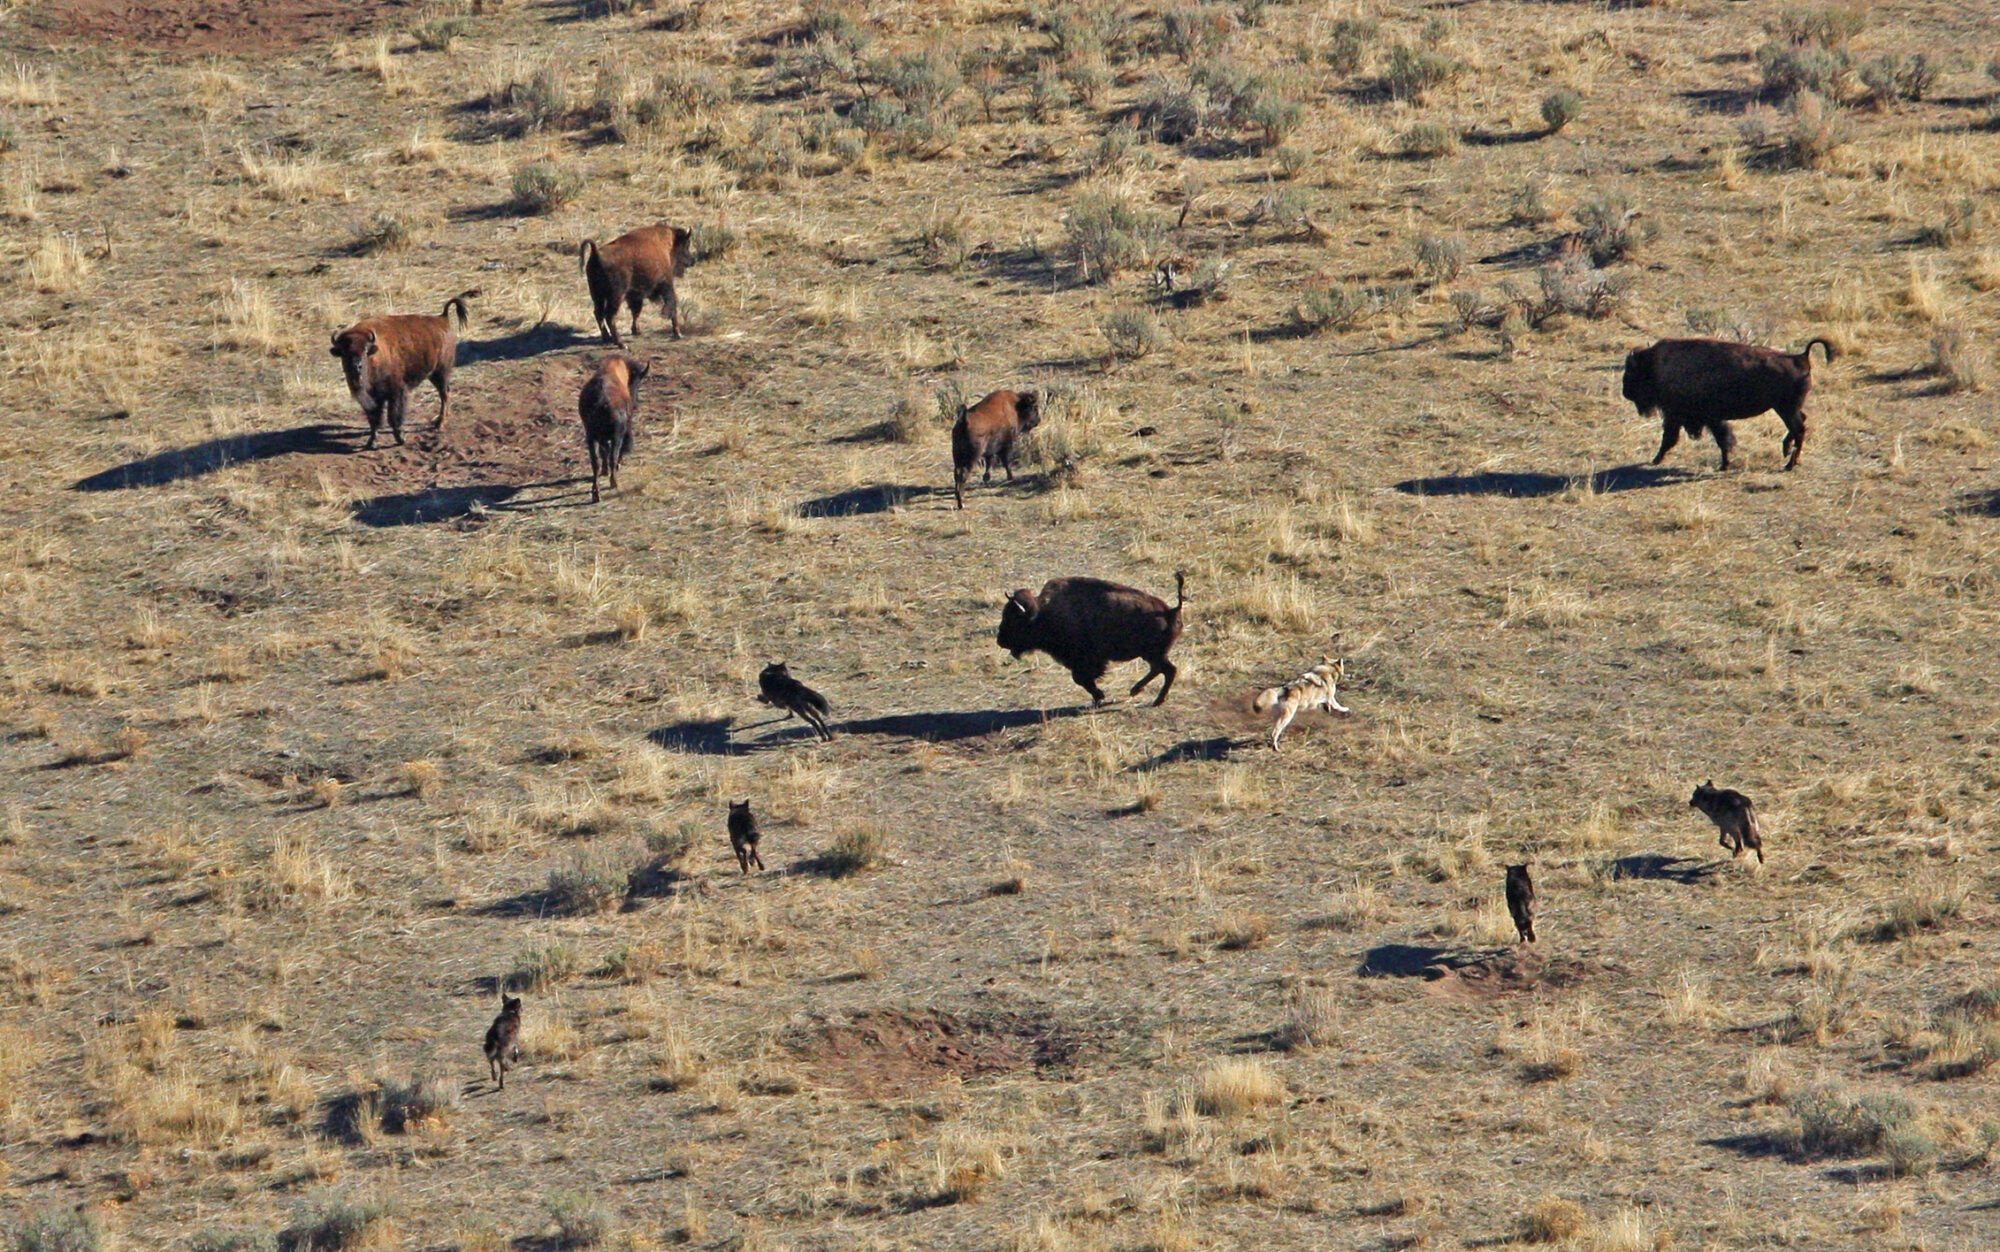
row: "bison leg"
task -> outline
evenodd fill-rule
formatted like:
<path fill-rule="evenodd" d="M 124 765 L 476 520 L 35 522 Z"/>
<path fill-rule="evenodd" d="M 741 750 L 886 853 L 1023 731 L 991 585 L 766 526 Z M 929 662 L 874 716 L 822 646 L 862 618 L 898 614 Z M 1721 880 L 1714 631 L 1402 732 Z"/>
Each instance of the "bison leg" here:
<path fill-rule="evenodd" d="M 671 323 L 673 337 L 678 340 L 684 338 L 679 320 L 677 294 L 673 286 L 669 284 L 662 297 L 662 304 L 664 313 Z"/>
<path fill-rule="evenodd" d="M 386 401 L 387 415 L 390 428 L 396 442 L 399 446 L 404 444 L 403 428 L 408 396 L 407 391 L 399 388 Z"/>
<path fill-rule="evenodd" d="M 1716 422 L 1711 425 L 1711 430 L 1720 452 L 1720 470 L 1726 472 L 1730 467 L 1730 459 L 1736 445 L 1736 436 L 1729 422 Z"/>
<path fill-rule="evenodd" d="M 970 472 L 970 465 L 954 468 L 954 494 L 957 508 L 963 510 L 963 496 L 965 484 Z"/>
<path fill-rule="evenodd" d="M 1780 409 L 1779 414 L 1788 431 L 1781 448 L 1788 456 L 1785 466 L 1787 470 L 1795 468 L 1798 463 L 1806 432 L 1806 416 L 1802 407 L 1795 407 L 1789 410 Z"/>
<path fill-rule="evenodd" d="M 1663 463 L 1667 455 L 1679 442 L 1681 431 L 1679 420 L 1670 414 L 1663 416 L 1662 440 L 1658 451 L 1651 465 L 1658 466 Z"/>
<path fill-rule="evenodd" d="M 447 365 L 442 367 L 433 375 L 431 380 L 439 395 L 439 408 L 433 423 L 433 429 L 442 429 L 445 423 L 449 407 L 451 367 Z"/>
<path fill-rule="evenodd" d="M 382 423 L 382 414 L 379 406 L 371 407 L 364 405 L 364 415 L 367 419 L 369 426 L 369 437 L 363 450 L 373 450 L 376 446 L 377 440 Z"/>
<path fill-rule="evenodd" d="M 1177 674 L 1177 669 L 1169 659 L 1163 656 L 1156 660 L 1149 661 L 1149 671 L 1139 682 L 1134 685 L 1129 694 L 1136 695 L 1157 675 L 1163 675 L 1165 680 L 1158 695 L 1153 703 L 1156 708 L 1165 701 Z"/>
<path fill-rule="evenodd" d="M 626 304 L 629 311 L 631 324 L 630 333 L 636 337 L 638 330 L 639 319 L 644 306 L 644 296 L 642 292 L 632 292 L 627 295 Z"/>
<path fill-rule="evenodd" d="M 1071 675 L 1074 682 L 1092 695 L 1093 704 L 1103 704 L 1106 698 L 1097 681 L 1103 676 L 1104 665 L 1100 662 L 1071 668 Z"/>
<path fill-rule="evenodd" d="M 591 482 L 592 502 L 596 503 L 600 501 L 599 477 L 600 473 L 600 452 L 598 442 L 593 438 L 587 438 L 586 443 L 591 472 Z"/>

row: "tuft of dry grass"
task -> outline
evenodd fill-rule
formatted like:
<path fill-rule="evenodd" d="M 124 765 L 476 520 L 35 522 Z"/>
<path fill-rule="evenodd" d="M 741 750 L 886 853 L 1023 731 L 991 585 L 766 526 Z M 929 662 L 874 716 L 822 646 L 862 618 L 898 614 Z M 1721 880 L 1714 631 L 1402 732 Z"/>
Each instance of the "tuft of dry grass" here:
<path fill-rule="evenodd" d="M 1220 1059 L 1210 1063 L 1197 1074 L 1194 1082 L 1193 1105 L 1198 1112 L 1211 1117 L 1238 1117 L 1282 1102 L 1286 1096 L 1285 1083 L 1262 1062 L 1254 1059 Z"/>

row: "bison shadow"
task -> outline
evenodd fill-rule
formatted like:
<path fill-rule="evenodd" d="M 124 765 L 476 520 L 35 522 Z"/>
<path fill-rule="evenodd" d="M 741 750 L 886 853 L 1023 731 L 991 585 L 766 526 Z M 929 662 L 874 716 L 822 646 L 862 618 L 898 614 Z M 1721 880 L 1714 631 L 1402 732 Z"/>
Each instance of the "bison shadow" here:
<path fill-rule="evenodd" d="M 1509 472 L 1491 471 L 1466 475 L 1451 475 L 1405 480 L 1392 485 L 1401 493 L 1422 496 L 1493 496 L 1513 498 L 1543 498 L 1558 495 L 1570 489 L 1587 487 L 1591 492 L 1610 493 L 1666 486 L 1695 479 L 1700 476 L 1685 469 L 1634 464 L 1581 476 L 1533 472 Z"/>
<path fill-rule="evenodd" d="M 831 728 L 838 734 L 879 736 L 939 743 L 979 738 L 1004 731 L 1040 725 L 1053 720 L 1080 716 L 1085 706 L 1050 710 L 1028 709 L 931 712 L 897 714 L 835 722 Z M 730 717 L 685 720 L 653 729 L 645 737 L 657 746 L 670 751 L 713 756 L 738 756 L 817 739 L 812 729 L 788 717 L 770 718 L 737 728 Z M 770 726 L 784 727 L 752 740 L 740 740 L 736 734 Z"/>
<path fill-rule="evenodd" d="M 2000 487 L 1962 493 L 1953 511 L 1958 513 L 1979 515 L 1991 518 L 2000 518 Z"/>
<path fill-rule="evenodd" d="M 871 515 L 889 512 L 913 501 L 942 493 L 940 489 L 929 486 L 907 486 L 883 483 L 851 489 L 806 501 L 799 506 L 799 515 L 808 518 L 828 518 Z"/>
<path fill-rule="evenodd" d="M 507 362 L 522 360 L 548 353 L 592 345 L 598 342 L 597 336 L 583 334 L 568 326 L 551 323 L 542 324 L 486 339 L 461 341 L 458 348 L 458 363 L 464 365 L 498 361 Z"/>
<path fill-rule="evenodd" d="M 1613 880 L 1625 880 L 1669 881 L 1685 885 L 1692 885 L 1718 872 L 1719 863 L 1661 854 L 1638 854 L 1617 858 L 1610 863 L 1610 875 Z"/>
<path fill-rule="evenodd" d="M 221 437 L 191 447 L 164 452 L 103 471 L 75 482 L 70 489 L 83 492 L 100 492 L 164 485 L 207 475 L 231 466 L 289 455 L 322 455 L 354 453 L 363 433 L 357 428 L 322 423 L 285 430 Z"/>
<path fill-rule="evenodd" d="M 530 499 L 519 498 L 522 492 L 537 488 L 562 487 L 577 479 L 515 485 L 491 484 L 427 489 L 419 492 L 380 496 L 358 503 L 351 514 L 356 521 L 372 528 L 388 528 L 451 521 L 482 511 L 521 513 L 551 507 L 577 507 L 586 502 L 583 491 L 563 491 Z M 556 503 L 571 495 L 578 497 L 565 506 Z"/>

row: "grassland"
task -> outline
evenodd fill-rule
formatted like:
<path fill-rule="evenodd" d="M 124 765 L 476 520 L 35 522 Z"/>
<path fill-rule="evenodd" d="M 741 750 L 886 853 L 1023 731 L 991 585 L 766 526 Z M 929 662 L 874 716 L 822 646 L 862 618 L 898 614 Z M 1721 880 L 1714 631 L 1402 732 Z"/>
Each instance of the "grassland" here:
<path fill-rule="evenodd" d="M 1992 401 L 2000 141 L 1983 14 L 1943 3 L 1789 14 L 1772 5 L 875 5 L 497 3 L 383 9 L 377 33 L 137 47 L 50 0 L 0 6 L 0 374 L 0 1211 L 16 1246 L 843 1249 L 1993 1247 L 2000 1023 L 1994 888 L 2000 501 Z M 1719 476 L 1706 442 L 1646 469 L 1659 433 L 1617 395 L 1624 351 L 1689 329 L 1790 347 L 1826 334 L 1803 466 L 1780 473 L 1775 418 L 1741 424 L 1743 468 Z M 700 229 L 683 342 L 650 313 L 633 348 L 656 363 L 624 489 L 592 508 L 573 398 L 595 346 L 576 248 L 660 218 Z M 992 646 L 1004 593 L 1076 572 L 1165 591 L 1187 570 L 1190 618 L 1171 703 L 1087 711 L 1060 669 Z M 428 310 L 477 285 L 449 428 L 370 453 L 324 336 L 369 313 Z M 1018 481 L 951 506 L 943 410 L 1000 385 L 1046 389 L 1052 415 Z M 1258 744 L 1246 699 L 1335 650 L 1347 658 L 1349 719 L 1300 719 L 1279 755 Z M 832 698 L 839 736 L 825 747 L 751 702 L 756 670 L 777 657 Z M 1769 863 L 1728 862 L 1686 795 L 1708 777 L 1758 799 Z M 494 1093 L 477 1046 L 504 986 L 527 996 L 525 1063 Z M 1540 944 L 1511 952 L 1499 866 L 1529 859 L 1541 888 Z M 724 800 L 749 796 L 764 819 L 767 875 L 739 876 L 723 833 Z M 1176 309 L 1150 276 L 1170 256 L 1220 297 Z"/>

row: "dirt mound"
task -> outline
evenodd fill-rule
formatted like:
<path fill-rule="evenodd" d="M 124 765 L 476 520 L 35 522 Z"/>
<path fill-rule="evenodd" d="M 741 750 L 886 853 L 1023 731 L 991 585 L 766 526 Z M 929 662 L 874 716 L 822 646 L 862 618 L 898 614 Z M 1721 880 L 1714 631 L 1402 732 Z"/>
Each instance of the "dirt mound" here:
<path fill-rule="evenodd" d="M 1601 968 L 1583 960 L 1565 956 L 1542 957 L 1532 952 L 1502 954 L 1491 959 L 1472 962 L 1442 971 L 1426 989 L 1429 995 L 1450 998 L 1481 1000 L 1544 989 L 1562 989 L 1576 986 L 1601 973 Z"/>
<path fill-rule="evenodd" d="M 172 54 L 225 54 L 250 56 L 295 48 L 319 40 L 347 37 L 376 30 L 387 19 L 416 14 L 420 0 L 65 0 L 31 9 L 28 23 L 51 43 L 122 46 Z"/>
<path fill-rule="evenodd" d="M 810 1064 L 820 1079 L 864 1096 L 889 1096 L 925 1089 L 948 1075 L 969 1079 L 1025 1070 L 1061 1071 L 1071 1066 L 1086 1044 L 1080 1032 L 1038 1014 L 985 1014 L 972 1016 L 897 1010 L 868 1010 L 837 1020 L 820 1019 L 794 1033 L 790 1045 L 799 1059 Z"/>

